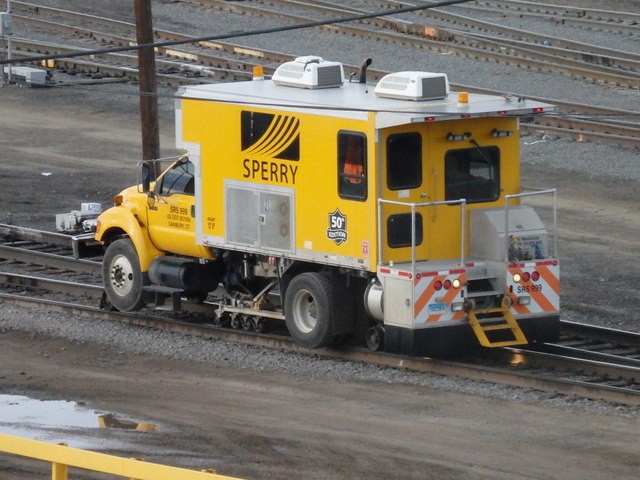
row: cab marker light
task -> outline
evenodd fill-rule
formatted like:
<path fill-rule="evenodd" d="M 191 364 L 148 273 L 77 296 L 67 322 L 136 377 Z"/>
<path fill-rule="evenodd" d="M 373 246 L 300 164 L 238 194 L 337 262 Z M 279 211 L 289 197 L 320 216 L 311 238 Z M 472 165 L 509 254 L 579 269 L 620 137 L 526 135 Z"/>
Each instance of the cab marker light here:
<path fill-rule="evenodd" d="M 492 137 L 497 138 L 511 137 L 513 134 L 513 132 L 504 130 L 493 129 L 491 133 Z"/>
<path fill-rule="evenodd" d="M 117 206 L 121 205 L 123 202 L 123 196 L 121 195 L 115 195 L 113 198 L 114 205 Z"/>
<path fill-rule="evenodd" d="M 470 132 L 466 132 L 461 134 L 448 133 L 446 137 L 448 141 L 462 141 L 467 140 L 471 138 L 471 134 Z"/>

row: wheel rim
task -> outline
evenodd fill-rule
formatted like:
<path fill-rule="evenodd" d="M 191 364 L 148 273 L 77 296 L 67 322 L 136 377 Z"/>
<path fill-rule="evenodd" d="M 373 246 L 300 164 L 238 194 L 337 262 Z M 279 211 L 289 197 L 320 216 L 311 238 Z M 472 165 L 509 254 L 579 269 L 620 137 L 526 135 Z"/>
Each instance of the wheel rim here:
<path fill-rule="evenodd" d="M 112 260 L 110 271 L 110 279 L 113 290 L 117 295 L 124 297 L 130 293 L 134 284 L 134 272 L 131 263 L 127 257 L 123 255 L 118 255 Z"/>
<path fill-rule="evenodd" d="M 368 348 L 373 351 L 376 351 L 380 349 L 382 342 L 382 331 L 379 327 L 375 326 L 368 329 L 366 333 L 366 343 Z"/>
<path fill-rule="evenodd" d="M 295 295 L 293 302 L 293 319 L 296 326 L 301 333 L 310 333 L 316 326 L 318 322 L 318 308 L 314 298 L 308 290 L 300 290 Z"/>

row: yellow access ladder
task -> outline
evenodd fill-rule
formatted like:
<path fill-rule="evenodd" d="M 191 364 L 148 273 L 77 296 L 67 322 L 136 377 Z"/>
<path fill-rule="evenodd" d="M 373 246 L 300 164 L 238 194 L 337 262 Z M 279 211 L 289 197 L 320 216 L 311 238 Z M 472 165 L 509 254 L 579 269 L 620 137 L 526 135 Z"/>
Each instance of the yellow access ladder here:
<path fill-rule="evenodd" d="M 517 322 L 510 311 L 511 302 L 509 297 L 504 297 L 501 306 L 496 308 L 484 309 L 477 310 L 473 309 L 467 312 L 468 316 L 469 322 L 480 344 L 485 347 L 489 347 L 493 348 L 520 345 L 526 345 L 528 341 Z M 513 336 L 513 340 L 505 340 L 493 341 L 489 339 L 488 332 L 502 331 L 510 330 Z M 483 318 L 484 324 L 480 323 L 477 315 L 489 315 Z"/>

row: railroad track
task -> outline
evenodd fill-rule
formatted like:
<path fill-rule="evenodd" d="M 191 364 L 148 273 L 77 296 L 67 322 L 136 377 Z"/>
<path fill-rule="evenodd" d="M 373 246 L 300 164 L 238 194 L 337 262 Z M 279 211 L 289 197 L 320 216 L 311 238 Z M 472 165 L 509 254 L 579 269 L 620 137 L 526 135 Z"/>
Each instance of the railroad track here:
<path fill-rule="evenodd" d="M 550 37 L 438 10 L 429 10 L 429 20 L 437 19 L 454 24 L 458 27 L 451 31 L 416 22 L 389 17 L 369 18 L 364 27 L 342 24 L 324 26 L 332 31 L 369 39 L 382 40 L 416 47 L 457 53 L 487 60 L 514 64 L 529 69 L 533 68 L 581 77 L 636 89 L 640 88 L 640 54 Z M 315 22 L 320 18 L 341 18 L 374 13 L 380 9 L 378 2 L 367 9 L 354 9 L 337 3 L 278 0 L 233 3 L 217 0 L 182 0 L 215 9 L 273 17 L 302 24 Z M 25 2 L 12 2 L 13 10 L 25 13 L 16 19 L 21 22 L 28 22 L 48 15 L 53 19 L 49 26 L 60 25 L 60 18 L 79 20 L 90 25 L 89 32 L 105 25 L 117 32 L 126 31 L 131 24 L 52 8 L 38 7 Z M 382 5 L 390 12 L 394 6 L 408 6 L 403 2 L 395 2 Z M 312 13 L 311 17 L 292 11 Z M 159 38 L 164 38 L 163 32 L 155 32 Z M 70 27 L 80 33 L 84 28 Z M 422 12 L 414 12 L 412 16 L 418 15 Z"/>
<path fill-rule="evenodd" d="M 607 31 L 620 34 L 640 35 L 640 14 L 637 13 L 579 7 L 572 7 L 564 5 L 557 5 L 528 1 L 512 0 L 508 1 L 502 0 L 498 1 L 490 0 L 476 0 L 475 6 L 471 5 L 465 7 L 472 11 L 485 13 L 490 12 L 503 15 L 507 14 L 516 15 L 522 18 L 540 18 L 583 29 Z"/>
<path fill-rule="evenodd" d="M 212 304 L 183 302 L 183 310 L 178 318 L 166 307 L 161 310 L 148 309 L 132 314 L 110 311 L 99 308 L 99 300 L 102 296 L 102 287 L 97 280 L 68 281 L 69 275 L 99 270 L 100 262 L 76 258 L 71 247 L 72 240 L 64 236 L 8 225 L 0 225 L 0 235 L 5 239 L 0 249 L 0 269 L 6 270 L 8 263 L 13 265 L 12 272 L 0 271 L 0 297 L 3 301 L 30 308 L 40 307 L 61 312 L 96 316 L 103 319 L 190 335 L 351 361 L 466 378 L 603 400 L 630 405 L 640 405 L 640 334 L 607 330 L 590 326 L 564 323 L 562 341 L 557 345 L 545 344 L 536 348 L 491 350 L 482 356 L 456 362 L 424 358 L 411 358 L 370 351 L 360 348 L 345 346 L 338 349 L 306 350 L 296 345 L 286 334 L 282 325 L 278 325 L 268 334 L 251 331 L 250 324 L 235 324 L 236 329 L 222 328 L 214 322 L 216 306 Z M 28 252 L 57 249 L 56 253 L 29 256 Z M 60 292 L 73 299 L 63 301 L 58 300 Z M 37 265 L 40 270 L 28 272 L 28 265 Z M 568 352 L 559 351 L 560 347 L 572 349 Z M 59 257 L 67 258 L 63 266 Z M 17 287 L 18 293 L 11 291 Z"/>
<path fill-rule="evenodd" d="M 352 23 L 327 26 L 331 31 L 361 38 L 385 41 L 417 48 L 457 54 L 517 66 L 522 68 L 553 72 L 636 89 L 640 88 L 640 55 L 542 35 L 452 13 L 447 10 L 428 10 L 428 21 L 439 20 L 454 27 L 445 28 L 415 20 L 416 17 L 426 19 L 421 12 L 412 12 L 409 20 L 402 17 L 383 17 L 367 19 L 362 27 Z M 306 23 L 315 21 L 319 18 L 337 18 L 379 12 L 381 7 L 379 2 L 372 2 L 369 8 L 352 8 L 343 4 L 325 1 L 277 0 L 258 0 L 250 3 L 230 3 L 217 0 L 183 0 L 234 12 L 275 17 L 289 22 Z M 383 11 L 415 5 L 407 2 L 386 2 L 382 6 Z"/>
<path fill-rule="evenodd" d="M 193 46 L 165 47 L 159 49 L 157 63 L 159 81 L 166 85 L 177 85 L 196 82 L 249 79 L 254 66 L 261 64 L 269 75 L 282 62 L 291 60 L 292 56 L 257 48 L 249 48 L 226 42 L 201 42 Z M 613 143 L 633 148 L 640 148 L 640 129 L 637 112 L 573 104 L 545 98 L 535 99 L 558 105 L 561 112 L 557 115 L 536 117 L 529 123 L 522 123 L 521 130 L 540 135 L 545 134 L 582 140 Z M 51 8 L 39 7 L 36 12 L 31 3 L 13 2 L 21 10 L 16 20 L 32 26 L 64 32 L 70 44 L 79 38 L 89 43 L 93 49 L 109 46 L 126 46 L 132 43 L 135 36 L 135 24 Z M 137 80 L 137 55 L 120 53 L 95 55 L 89 60 L 72 59 L 58 61 L 58 68 L 71 73 L 82 71 L 96 82 Z M 77 51 L 78 47 L 17 39 L 13 41 L 17 49 L 16 56 L 32 56 L 36 54 L 55 54 Z M 162 30 L 156 30 L 157 39 L 164 41 L 185 41 L 194 37 Z M 452 83 L 453 89 L 499 95 L 503 92 Z M 370 68 L 369 74 L 374 81 L 390 72 Z M 71 24 L 62 23 L 59 17 L 92 27 L 86 28 Z M 348 74 L 358 72 L 359 66 L 345 65 Z M 591 115 L 597 115 L 595 121 Z"/>

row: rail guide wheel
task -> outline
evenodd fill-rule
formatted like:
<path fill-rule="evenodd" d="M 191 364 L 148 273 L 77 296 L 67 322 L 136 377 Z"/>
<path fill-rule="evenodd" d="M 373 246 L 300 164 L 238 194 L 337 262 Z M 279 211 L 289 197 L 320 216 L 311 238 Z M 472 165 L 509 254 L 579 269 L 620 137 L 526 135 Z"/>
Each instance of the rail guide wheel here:
<path fill-rule="evenodd" d="M 377 351 L 382 349 L 384 345 L 384 327 L 381 325 L 377 325 L 370 327 L 367 331 L 365 337 L 367 348 L 373 351 Z"/>

